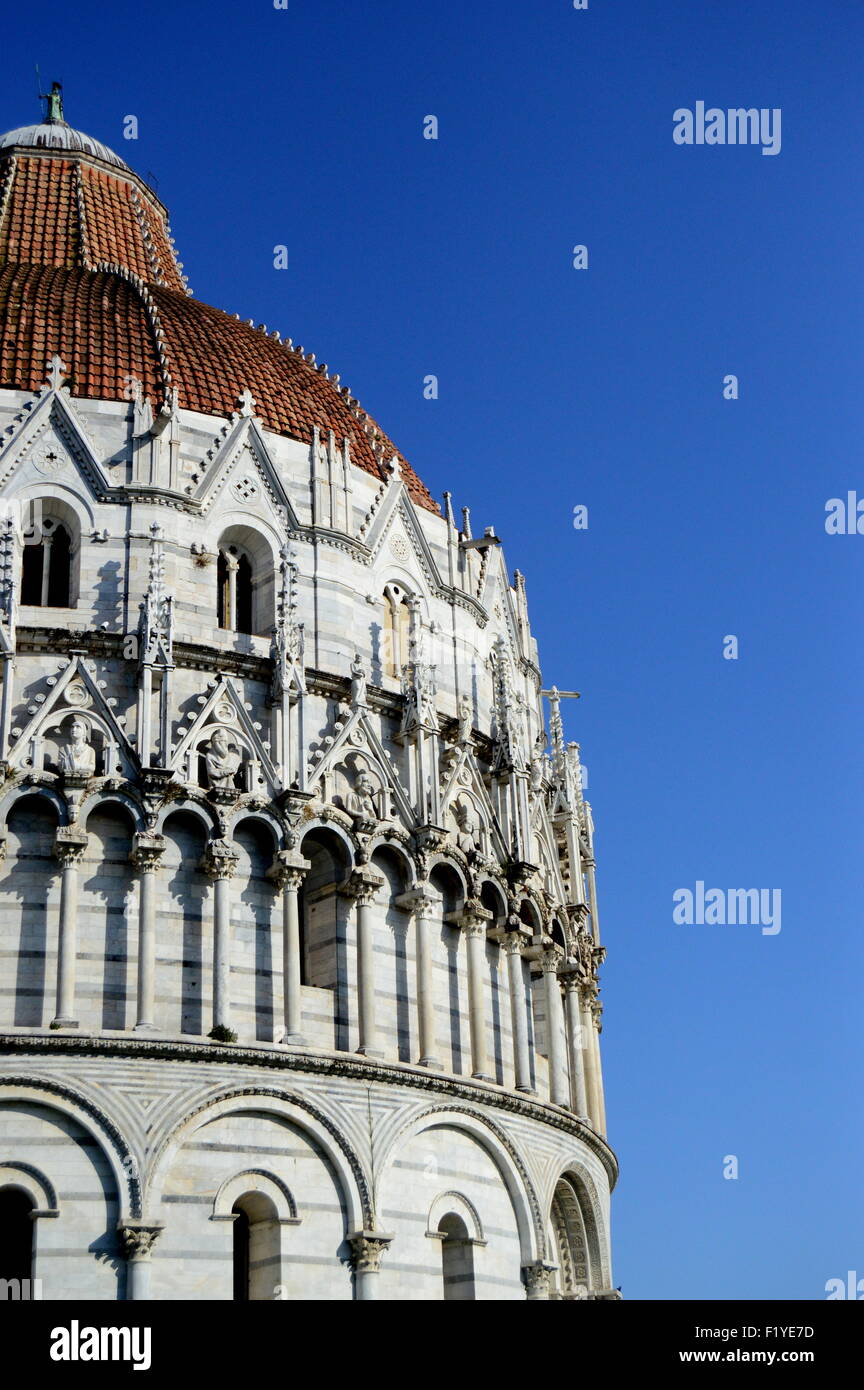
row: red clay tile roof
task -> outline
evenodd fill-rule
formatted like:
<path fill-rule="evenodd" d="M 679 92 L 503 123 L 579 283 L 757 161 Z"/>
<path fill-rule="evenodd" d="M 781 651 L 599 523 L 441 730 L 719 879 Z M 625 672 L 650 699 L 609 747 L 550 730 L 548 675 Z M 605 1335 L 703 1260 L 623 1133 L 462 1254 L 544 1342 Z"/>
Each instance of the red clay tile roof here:
<path fill-rule="evenodd" d="M 352 462 L 377 478 L 389 477 L 387 465 L 395 454 L 408 490 L 416 504 L 437 513 L 440 509 L 406 460 L 354 400 L 297 350 L 189 296 L 170 241 L 165 212 L 155 195 L 108 150 L 116 164 L 77 149 L 71 139 L 62 153 L 9 144 L 7 136 L 0 147 L 0 386 L 35 392 L 46 379 L 46 363 L 56 352 L 65 364 L 72 395 L 111 400 L 128 399 L 128 376 L 136 376 L 157 410 L 173 386 L 183 409 L 221 417 L 234 413 L 240 392 L 248 388 L 256 402 L 255 413 L 267 429 L 309 444 L 316 426 L 324 442 L 332 429 L 338 446 L 348 437 Z"/>

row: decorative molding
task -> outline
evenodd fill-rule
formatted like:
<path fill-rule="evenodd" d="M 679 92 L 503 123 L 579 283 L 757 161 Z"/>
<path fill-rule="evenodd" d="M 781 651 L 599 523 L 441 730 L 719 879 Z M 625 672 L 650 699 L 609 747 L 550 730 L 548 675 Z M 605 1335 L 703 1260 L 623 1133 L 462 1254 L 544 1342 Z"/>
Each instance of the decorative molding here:
<path fill-rule="evenodd" d="M 40 1058 L 53 1053 L 73 1055 L 141 1057 L 151 1059 L 204 1062 L 233 1066 L 260 1067 L 269 1071 L 308 1072 L 385 1085 L 397 1085 L 449 1098 L 450 1107 L 455 1100 L 491 1107 L 502 1112 L 516 1114 L 558 1130 L 583 1144 L 601 1161 L 613 1189 L 618 1175 L 617 1157 L 604 1138 L 573 1114 L 538 1099 L 482 1081 L 429 1072 L 426 1068 L 375 1060 L 348 1053 L 321 1050 L 311 1053 L 294 1047 L 290 1051 L 212 1043 L 202 1038 L 198 1043 L 128 1036 L 123 1038 L 11 1032 L 0 1033 L 0 1054 L 25 1055 L 29 1052 Z M 253 1087 L 237 1094 L 268 1094 L 272 1092 Z M 6 1079 L 0 1072 L 0 1086 Z"/>

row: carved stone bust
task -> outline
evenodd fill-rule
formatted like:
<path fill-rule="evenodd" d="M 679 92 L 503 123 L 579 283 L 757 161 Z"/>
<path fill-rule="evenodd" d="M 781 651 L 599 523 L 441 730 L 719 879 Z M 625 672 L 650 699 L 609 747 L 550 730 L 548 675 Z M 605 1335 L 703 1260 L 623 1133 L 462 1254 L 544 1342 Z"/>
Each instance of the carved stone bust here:
<path fill-rule="evenodd" d="M 470 805 L 464 802 L 456 804 L 455 813 L 459 830 L 456 837 L 457 846 L 464 854 L 470 855 L 478 850 L 478 836 L 477 823 Z"/>
<path fill-rule="evenodd" d="M 88 722 L 82 715 L 76 714 L 73 718 L 69 727 L 69 740 L 61 750 L 59 759 L 62 772 L 67 775 L 91 776 L 95 775 L 96 761 L 95 751 L 89 740 L 90 726 Z"/>
<path fill-rule="evenodd" d="M 356 775 L 354 788 L 346 794 L 345 805 L 348 812 L 359 819 L 370 820 L 376 820 L 378 815 L 375 800 L 375 788 L 369 773 L 361 768 Z"/>
<path fill-rule="evenodd" d="M 231 789 L 234 785 L 234 780 L 240 764 L 241 756 L 236 746 L 230 743 L 227 733 L 222 729 L 217 729 L 212 735 L 205 762 L 209 786 L 218 789 Z"/>

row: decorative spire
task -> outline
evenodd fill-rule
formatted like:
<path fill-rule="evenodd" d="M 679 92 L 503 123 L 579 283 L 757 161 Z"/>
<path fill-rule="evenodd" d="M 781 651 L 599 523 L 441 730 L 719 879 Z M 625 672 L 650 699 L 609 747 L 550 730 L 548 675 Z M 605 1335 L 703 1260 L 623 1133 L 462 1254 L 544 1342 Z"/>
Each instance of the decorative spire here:
<path fill-rule="evenodd" d="M 439 727 L 436 709 L 436 694 L 435 665 L 427 662 L 420 601 L 415 594 L 407 600 L 410 617 L 409 644 L 409 662 L 402 667 L 401 678 L 401 688 L 405 702 L 400 733 L 406 735 L 418 727 L 438 734 Z"/>
<path fill-rule="evenodd" d="M 284 546 L 281 552 L 280 563 L 280 586 L 277 602 L 277 617 L 271 647 L 271 654 L 274 664 L 271 698 L 276 702 L 298 682 L 298 669 L 302 672 L 303 660 L 303 625 L 297 623 L 297 582 L 298 568 L 290 547 Z"/>
<path fill-rule="evenodd" d="M 15 553 L 16 533 L 15 522 L 12 516 L 6 516 L 0 531 L 0 642 L 7 651 L 14 651 L 15 637 L 16 598 L 15 587 Z"/>
<path fill-rule="evenodd" d="M 525 703 L 515 686 L 507 642 L 500 635 L 494 643 L 492 652 L 493 672 L 493 707 L 495 723 L 496 765 L 523 772 L 527 763 L 524 742 Z"/>
<path fill-rule="evenodd" d="M 157 522 L 150 529 L 149 577 L 145 601 L 141 606 L 141 627 L 140 662 L 149 664 L 168 665 L 172 663 L 173 622 L 172 597 L 166 593 L 165 586 L 163 534 Z"/>

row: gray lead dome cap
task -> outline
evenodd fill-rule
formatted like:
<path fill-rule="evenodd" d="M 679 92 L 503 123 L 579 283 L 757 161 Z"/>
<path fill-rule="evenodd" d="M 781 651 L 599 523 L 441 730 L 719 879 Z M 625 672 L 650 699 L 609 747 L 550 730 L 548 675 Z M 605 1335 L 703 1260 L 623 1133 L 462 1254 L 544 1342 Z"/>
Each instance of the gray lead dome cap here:
<path fill-rule="evenodd" d="M 108 147 L 99 141 L 63 122 L 51 121 L 18 128 L 0 135 L 0 149 L 22 147 L 83 153 L 125 170 L 130 167 Z"/>

